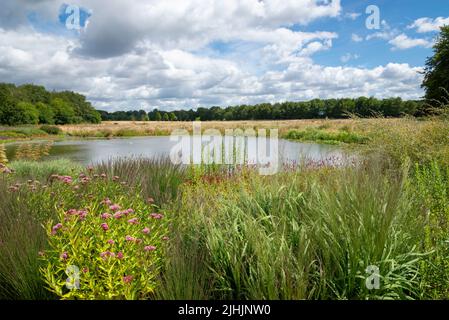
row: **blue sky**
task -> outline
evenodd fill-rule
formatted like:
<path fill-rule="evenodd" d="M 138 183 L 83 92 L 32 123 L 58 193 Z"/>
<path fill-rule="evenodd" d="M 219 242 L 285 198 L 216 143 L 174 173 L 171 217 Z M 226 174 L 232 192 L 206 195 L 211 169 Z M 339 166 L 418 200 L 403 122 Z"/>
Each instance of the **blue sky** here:
<path fill-rule="evenodd" d="M 407 29 L 414 21 L 422 17 L 432 17 L 449 16 L 449 1 L 439 0 L 385 0 L 367 1 L 343 0 L 342 4 L 344 13 L 356 13 L 361 15 L 354 20 L 348 18 L 338 19 L 326 18 L 318 20 L 305 27 L 295 25 L 295 29 L 311 31 L 316 29 L 333 30 L 339 34 L 339 38 L 333 41 L 332 50 L 318 53 L 314 59 L 319 63 L 336 66 L 342 64 L 341 57 L 346 54 L 358 55 L 359 58 L 346 63 L 347 65 L 373 67 L 391 62 L 408 63 L 412 66 L 422 66 L 427 56 L 432 54 L 432 48 L 418 47 L 410 48 L 406 52 L 399 50 L 393 51 L 387 41 L 380 39 L 373 39 L 369 41 L 355 42 L 351 40 L 352 33 L 364 37 L 374 33 L 374 32 L 365 28 L 365 19 L 369 16 L 364 12 L 367 6 L 373 4 L 379 6 L 381 20 L 386 21 L 391 29 L 396 29 L 399 33 L 404 33 L 410 37 L 423 37 L 412 29 Z M 424 38 L 432 39 L 438 32 L 432 32 L 425 35 Z M 381 31 L 386 29 L 382 27 Z"/>
<path fill-rule="evenodd" d="M 0 79 L 17 84 L 32 83 L 44 85 L 51 90 L 73 90 L 85 94 L 95 107 L 108 110 L 131 109 L 158 109 L 168 110 L 217 105 L 223 106 L 264 102 L 295 101 L 323 98 L 374 96 L 380 98 L 400 96 L 405 99 L 418 99 L 423 95 L 421 74 L 426 58 L 432 54 L 432 45 L 440 26 L 449 24 L 449 0 L 374 0 L 366 1 L 344 0 L 182 0 L 108 0 L 67 0 L 25 1 L 3 0 L 0 12 Z M 367 9 L 371 4 L 379 8 L 379 30 L 371 30 L 366 27 Z M 79 21 L 75 17 L 73 9 L 79 10 Z M 72 27 L 79 22 L 79 28 Z"/>

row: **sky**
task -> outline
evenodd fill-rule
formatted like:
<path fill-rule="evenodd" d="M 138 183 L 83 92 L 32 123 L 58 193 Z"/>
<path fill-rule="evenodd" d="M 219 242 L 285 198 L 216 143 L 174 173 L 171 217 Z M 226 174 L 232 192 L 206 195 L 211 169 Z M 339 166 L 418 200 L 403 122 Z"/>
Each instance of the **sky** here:
<path fill-rule="evenodd" d="M 382 98 L 399 96 L 405 99 L 418 99 L 424 94 L 421 85 L 426 58 L 432 54 L 432 47 L 440 26 L 449 24 L 449 1 L 445 0 L 161 0 L 64 0 L 1 0 L 0 5 L 0 81 L 18 84 L 31 83 L 44 86 L 50 90 L 70 90 L 85 94 L 96 108 L 109 111 L 143 109 L 149 111 L 153 109 L 170 110 L 267 102 L 299 101 L 321 98 L 371 96 Z"/>

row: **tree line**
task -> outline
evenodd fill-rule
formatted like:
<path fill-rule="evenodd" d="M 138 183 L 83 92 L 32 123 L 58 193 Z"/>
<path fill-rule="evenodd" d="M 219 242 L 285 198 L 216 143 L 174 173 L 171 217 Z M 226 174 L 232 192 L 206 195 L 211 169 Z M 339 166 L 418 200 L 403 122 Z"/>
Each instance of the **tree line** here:
<path fill-rule="evenodd" d="M 217 107 L 206 108 L 200 107 L 196 109 L 170 111 L 154 110 L 148 113 L 143 110 L 135 111 L 120 111 L 114 112 L 100 111 L 101 116 L 104 121 L 191 121 L 197 120 L 206 121 L 255 120 L 276 120 L 333 118 L 335 119 L 348 118 L 353 114 L 363 117 L 369 117 L 381 115 L 387 117 L 400 117 L 406 115 L 418 116 L 424 112 L 424 102 L 419 100 L 414 100 L 404 101 L 400 98 L 391 98 L 382 100 L 371 97 L 360 97 L 355 99 L 346 98 L 342 99 L 328 99 L 326 100 L 318 99 L 302 102 L 265 103 L 254 105 L 246 105 L 230 106 L 225 108 Z"/>
<path fill-rule="evenodd" d="M 27 84 L 19 86 L 7 83 L 0 83 L 0 124 L 10 125 L 35 124 L 62 124 L 91 123 L 97 123 L 101 122 L 101 116 L 99 112 L 95 110 L 89 101 L 87 101 L 85 96 L 71 91 L 53 92 L 46 91 L 45 87 L 31 84 Z"/>

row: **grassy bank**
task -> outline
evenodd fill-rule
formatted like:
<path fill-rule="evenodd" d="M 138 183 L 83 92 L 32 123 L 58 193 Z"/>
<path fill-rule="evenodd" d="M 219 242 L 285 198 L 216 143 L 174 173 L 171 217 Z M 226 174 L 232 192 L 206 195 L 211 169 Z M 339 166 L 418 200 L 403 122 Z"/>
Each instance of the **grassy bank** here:
<path fill-rule="evenodd" d="M 15 173 L 0 173 L 0 298 L 9 299 L 101 298 L 154 299 L 449 299 L 449 252 L 447 248 L 449 207 L 449 122 L 440 120 L 418 121 L 413 119 L 389 120 L 373 119 L 323 123 L 292 129 L 299 131 L 328 132 L 329 136 L 318 135 L 320 140 L 355 144 L 361 155 L 361 159 L 346 167 L 300 164 L 274 176 L 261 176 L 250 167 L 232 171 L 217 167 L 179 167 L 166 160 L 125 159 L 102 163 L 90 168 L 82 168 L 70 162 L 13 162 L 8 165 Z M 69 264 L 79 266 L 81 288 L 76 292 L 65 289 L 65 269 Z M 367 283 L 374 272 L 379 274 L 379 289 L 373 289 Z M 300 135 L 296 139 L 307 140 L 312 136 Z M 356 141 L 360 136 L 367 137 L 365 141 Z"/>

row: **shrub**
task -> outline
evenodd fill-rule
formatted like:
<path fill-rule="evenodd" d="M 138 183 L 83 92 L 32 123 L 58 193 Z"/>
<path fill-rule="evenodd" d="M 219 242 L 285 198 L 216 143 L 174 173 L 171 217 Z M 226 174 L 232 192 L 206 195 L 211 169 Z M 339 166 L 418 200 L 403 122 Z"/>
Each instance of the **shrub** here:
<path fill-rule="evenodd" d="M 53 135 L 57 135 L 62 134 L 62 130 L 58 127 L 56 126 L 44 125 L 40 127 L 40 129 L 48 134 Z"/>
<path fill-rule="evenodd" d="M 164 241 L 166 234 L 165 224 L 162 214 L 154 213 L 156 207 L 142 200 L 139 193 L 121 184 L 117 179 L 113 181 L 81 175 L 79 180 L 73 180 L 69 177 L 57 177 L 57 184 L 59 192 L 72 195 L 71 199 L 64 198 L 64 208 L 59 208 L 57 221 L 50 221 L 47 225 L 47 233 L 49 240 L 49 248 L 42 256 L 46 266 L 40 270 L 49 289 L 61 298 L 68 299 L 76 298 L 87 299 L 138 299 L 147 298 L 154 294 L 156 280 L 162 261 Z M 79 289 L 68 290 L 65 285 L 68 277 L 67 270 L 69 266 L 76 266 L 79 278 Z M 109 193 L 114 202 L 104 196 Z"/>

